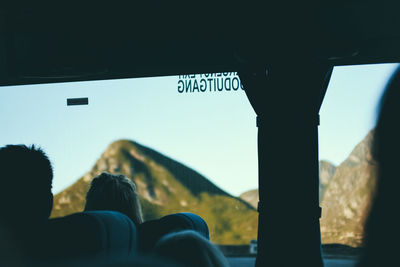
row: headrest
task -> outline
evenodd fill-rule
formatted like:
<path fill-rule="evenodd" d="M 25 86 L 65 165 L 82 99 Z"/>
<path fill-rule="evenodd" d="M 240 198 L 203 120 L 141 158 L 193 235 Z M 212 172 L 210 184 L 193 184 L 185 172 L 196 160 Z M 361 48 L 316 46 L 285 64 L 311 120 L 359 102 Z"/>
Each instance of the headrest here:
<path fill-rule="evenodd" d="M 193 230 L 197 232 L 209 240 L 209 229 L 207 224 L 203 218 L 196 214 L 188 212 L 183 212 L 181 213 L 171 214 L 161 218 L 160 222 L 165 225 L 170 229 L 170 232 L 177 230 Z"/>
<path fill-rule="evenodd" d="M 196 214 L 187 212 L 181 212 L 183 213 L 178 213 L 167 215 L 157 220 L 147 221 L 143 223 L 138 227 L 139 235 L 139 250 L 147 252 L 151 251 L 158 240 L 165 235 L 172 232 L 183 230 L 193 230 L 209 240 L 209 229 L 207 224 L 203 218 Z"/>
<path fill-rule="evenodd" d="M 115 211 L 85 211 L 60 218 L 50 219 L 48 225 L 48 241 L 49 247 L 46 259 L 52 259 L 59 260 L 71 258 L 89 258 L 98 257 L 106 259 L 115 257 L 116 253 L 120 257 L 124 257 L 128 258 L 135 254 L 137 247 L 137 230 L 130 218 L 123 214 Z"/>

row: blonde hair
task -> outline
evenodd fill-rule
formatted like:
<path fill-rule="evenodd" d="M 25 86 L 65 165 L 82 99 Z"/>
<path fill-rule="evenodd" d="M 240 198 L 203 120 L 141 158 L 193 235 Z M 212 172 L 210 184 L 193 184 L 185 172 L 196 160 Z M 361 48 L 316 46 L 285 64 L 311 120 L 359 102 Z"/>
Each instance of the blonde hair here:
<path fill-rule="evenodd" d="M 85 211 L 92 210 L 111 210 L 120 212 L 126 215 L 137 225 L 141 224 L 143 221 L 142 209 L 137 191 L 136 184 L 126 176 L 119 174 L 112 174 L 104 172 L 92 180 L 91 185 L 86 197 Z"/>

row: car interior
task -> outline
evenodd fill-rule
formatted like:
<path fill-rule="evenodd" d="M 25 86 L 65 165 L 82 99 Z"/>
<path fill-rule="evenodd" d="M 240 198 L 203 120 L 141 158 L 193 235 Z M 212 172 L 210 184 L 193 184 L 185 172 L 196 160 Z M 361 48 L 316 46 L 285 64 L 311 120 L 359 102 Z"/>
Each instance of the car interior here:
<path fill-rule="evenodd" d="M 87 186 L 104 163 L 111 172 L 136 173 L 135 180 L 139 193 L 144 192 L 142 206 L 148 232 L 155 235 L 164 230 L 158 223 L 170 219 L 183 220 L 181 229 L 201 229 L 211 241 L 219 245 L 232 266 L 355 266 L 357 259 L 347 255 L 333 260 L 324 256 L 327 250 L 321 242 L 321 230 L 320 175 L 319 139 L 320 111 L 335 68 L 400 63 L 400 3 L 394 0 L 306 1 L 178 1 L 53 1 L 5 1 L 0 10 L 0 90 L 4 95 L 16 92 L 0 110 L 0 117 L 7 118 L 19 113 L 27 118 L 23 141 L 34 135 L 28 129 L 37 107 L 42 106 L 43 114 L 55 116 L 44 124 L 55 125 L 49 134 L 59 138 L 65 158 L 74 158 L 72 144 L 62 143 L 62 138 L 78 139 L 86 133 L 102 131 L 92 126 L 104 124 L 120 129 L 122 137 L 130 138 L 122 126 L 112 126 L 117 115 L 98 117 L 95 123 L 84 114 L 98 115 L 97 111 L 128 107 L 138 114 L 154 114 L 133 124 L 157 134 L 152 140 L 139 135 L 135 141 L 120 140 L 113 143 L 106 149 L 108 139 L 89 156 L 87 165 L 95 166 L 92 171 L 79 166 L 80 183 L 66 182 L 55 195 L 52 214 L 46 237 L 47 249 L 54 257 L 64 259 L 82 255 L 101 255 L 99 262 L 113 264 L 110 259 L 135 257 L 140 249 L 140 229 L 125 216 L 115 212 L 83 211 L 84 197 L 80 184 Z M 201 150 L 203 140 L 191 135 L 192 131 L 215 140 L 208 145 L 227 155 L 224 169 L 214 162 L 204 176 L 209 177 L 218 172 L 238 172 L 245 164 L 247 152 L 240 159 L 242 138 L 249 148 L 251 177 L 258 190 L 256 204 L 251 205 L 226 188 L 237 183 L 234 179 L 214 184 L 203 178 L 201 160 L 215 152 Z M 182 146 L 198 142 L 191 154 L 198 154 L 199 162 L 189 160 L 181 150 L 171 148 L 175 137 Z M 18 137 L 17 121 L 0 123 L 2 132 Z M 159 201 L 172 201 L 175 188 L 187 199 L 178 199 L 161 213 L 158 208 Z M 57 115 L 52 106 L 56 104 L 75 114 L 69 118 Z M 219 128 L 232 129 L 231 139 L 217 139 Z M 162 266 L 160 262 L 138 258 L 138 266 Z M 162 94 L 164 87 L 173 89 L 173 97 L 184 99 L 181 104 Z M 221 120 L 199 115 L 208 108 L 215 114 L 224 114 Z M 162 176 L 169 189 L 153 174 L 162 167 L 169 176 Z M 116 165 L 104 156 L 118 156 L 125 165 Z M 170 147 L 156 143 L 160 136 L 171 140 Z M 124 82 L 131 82 L 135 95 L 128 95 Z M 66 199 L 79 199 L 79 209 L 71 206 Z M 229 95 L 240 95 L 240 100 L 223 100 Z M 96 94 L 101 95 L 103 103 L 96 108 Z M 243 106 L 247 113 L 245 118 L 238 118 Z M 213 104 L 209 99 L 218 94 L 222 96 Z M 156 112 L 146 110 L 157 106 L 164 107 Z M 41 100 L 53 103 L 44 108 Z M 236 208 L 242 215 L 230 215 Z M 228 154 L 239 161 L 229 162 Z M 159 128 L 151 123 L 156 117 Z M 125 115 L 127 125 L 132 115 Z M 247 135 L 238 130 L 250 129 Z M 119 250 L 118 257 L 109 251 Z M 157 89 L 146 83 L 151 80 Z M 158 145 L 158 151 L 149 148 Z M 218 215 L 226 221 L 218 221 Z"/>

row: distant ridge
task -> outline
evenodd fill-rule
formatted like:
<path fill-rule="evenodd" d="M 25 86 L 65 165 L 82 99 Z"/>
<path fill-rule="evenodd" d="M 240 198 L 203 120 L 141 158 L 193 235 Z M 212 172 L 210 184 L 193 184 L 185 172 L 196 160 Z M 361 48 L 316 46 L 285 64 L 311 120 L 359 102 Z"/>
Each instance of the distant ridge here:
<path fill-rule="evenodd" d="M 247 192 L 242 193 L 239 197 L 250 204 L 253 208 L 257 209 L 259 198 L 259 190 L 257 189 L 252 189 L 254 190 L 245 191 Z"/>
<path fill-rule="evenodd" d="M 323 197 L 323 196 L 328 185 L 336 170 L 336 166 L 330 162 L 326 160 L 321 160 L 319 163 L 319 179 L 320 177 L 319 184 L 319 196 L 320 202 L 322 201 Z"/>

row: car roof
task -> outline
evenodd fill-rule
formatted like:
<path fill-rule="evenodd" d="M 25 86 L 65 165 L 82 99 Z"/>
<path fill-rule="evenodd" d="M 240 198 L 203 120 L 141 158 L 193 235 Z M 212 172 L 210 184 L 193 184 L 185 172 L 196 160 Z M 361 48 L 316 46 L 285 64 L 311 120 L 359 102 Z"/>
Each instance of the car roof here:
<path fill-rule="evenodd" d="M 400 4 L 396 0 L 338 1 L 264 1 L 260 3 L 253 1 L 176 1 L 85 1 L 75 5 L 71 0 L 55 4 L 44 1 L 8 1 L 0 15 L 3 26 L 1 33 L 0 51 L 4 59 L 0 76 L 0 85 L 6 85 L 122 78 L 131 77 L 148 77 L 194 73 L 236 71 L 246 65 L 265 64 L 280 62 L 306 62 L 310 60 L 325 61 L 333 65 L 347 65 L 395 62 L 400 61 L 400 18 L 397 14 Z"/>

